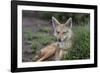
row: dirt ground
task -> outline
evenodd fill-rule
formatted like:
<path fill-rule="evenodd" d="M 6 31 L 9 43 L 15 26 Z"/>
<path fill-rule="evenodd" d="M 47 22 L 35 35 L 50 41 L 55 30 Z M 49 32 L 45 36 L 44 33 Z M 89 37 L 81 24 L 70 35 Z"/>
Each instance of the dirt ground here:
<path fill-rule="evenodd" d="M 32 33 L 35 34 L 37 30 L 41 27 L 46 26 L 50 26 L 51 28 L 51 23 L 50 25 L 51 21 L 47 21 L 37 18 L 36 15 L 31 16 L 33 17 L 27 17 L 29 16 L 23 17 L 22 22 L 22 32 L 23 30 L 22 37 L 22 62 L 31 62 L 33 58 L 35 55 L 35 54 L 31 48 L 31 44 L 29 40 L 28 42 L 25 38 L 24 34 L 24 30 L 30 29 L 31 31 L 32 29 Z"/>

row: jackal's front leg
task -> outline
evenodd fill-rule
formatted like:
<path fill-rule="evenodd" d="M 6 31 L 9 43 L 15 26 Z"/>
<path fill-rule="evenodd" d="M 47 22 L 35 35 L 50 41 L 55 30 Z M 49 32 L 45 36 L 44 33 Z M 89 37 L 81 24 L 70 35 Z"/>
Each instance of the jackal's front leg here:
<path fill-rule="evenodd" d="M 41 48 L 41 53 L 40 58 L 36 61 L 42 61 L 50 57 L 55 54 L 55 53 L 58 48 L 58 44 L 56 43 L 52 43 L 54 44 L 49 45 L 46 47 L 42 49 Z"/>
<path fill-rule="evenodd" d="M 62 49 L 58 49 L 55 54 L 55 60 L 62 60 L 64 57 L 64 51 Z"/>

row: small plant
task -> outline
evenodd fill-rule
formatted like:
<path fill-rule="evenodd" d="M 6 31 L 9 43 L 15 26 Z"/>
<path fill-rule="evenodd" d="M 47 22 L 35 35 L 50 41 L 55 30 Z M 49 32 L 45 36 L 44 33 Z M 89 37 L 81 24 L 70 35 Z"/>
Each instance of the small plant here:
<path fill-rule="evenodd" d="M 39 43 L 37 41 L 33 40 L 32 42 L 31 49 L 32 47 L 33 51 L 37 51 L 35 50 L 39 47 Z"/>
<path fill-rule="evenodd" d="M 25 38 L 30 41 L 31 41 L 33 36 L 31 31 L 26 31 L 25 34 Z"/>

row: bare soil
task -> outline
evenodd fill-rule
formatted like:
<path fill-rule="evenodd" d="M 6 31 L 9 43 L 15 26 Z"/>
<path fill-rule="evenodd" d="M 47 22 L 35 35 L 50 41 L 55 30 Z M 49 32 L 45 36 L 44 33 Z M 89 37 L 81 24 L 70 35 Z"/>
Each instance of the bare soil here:
<path fill-rule="evenodd" d="M 24 31 L 28 29 L 32 30 L 32 33 L 35 34 L 37 30 L 41 27 L 46 26 L 50 26 L 51 27 L 50 21 L 40 19 L 37 17 L 35 16 L 37 15 L 35 15 L 31 17 L 25 16 L 27 17 L 23 17 L 22 22 L 22 61 L 25 62 L 32 62 L 33 60 L 32 61 L 33 57 L 37 54 L 36 53 L 35 54 L 31 48 L 31 42 L 26 40 L 25 37 Z"/>

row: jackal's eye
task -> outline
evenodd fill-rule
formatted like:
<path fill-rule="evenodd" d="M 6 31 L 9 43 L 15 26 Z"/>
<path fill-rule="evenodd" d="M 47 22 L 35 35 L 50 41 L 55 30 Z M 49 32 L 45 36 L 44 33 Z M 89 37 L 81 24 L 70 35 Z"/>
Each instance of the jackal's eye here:
<path fill-rule="evenodd" d="M 58 34 L 61 32 L 57 31 L 57 35 Z"/>
<path fill-rule="evenodd" d="M 66 34 L 66 32 L 63 32 L 63 34 Z"/>

